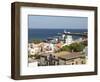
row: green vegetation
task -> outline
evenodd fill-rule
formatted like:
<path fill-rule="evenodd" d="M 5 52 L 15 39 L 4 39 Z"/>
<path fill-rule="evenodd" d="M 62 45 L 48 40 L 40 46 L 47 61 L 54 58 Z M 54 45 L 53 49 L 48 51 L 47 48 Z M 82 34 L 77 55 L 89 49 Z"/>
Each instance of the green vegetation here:
<path fill-rule="evenodd" d="M 36 44 L 41 43 L 43 41 L 39 39 L 34 39 L 32 42 Z"/>
<path fill-rule="evenodd" d="M 39 59 L 40 57 L 40 55 L 38 54 L 36 54 L 34 55 L 35 59 Z"/>
<path fill-rule="evenodd" d="M 75 52 L 79 52 L 82 51 L 85 47 L 85 45 L 81 43 L 72 43 L 74 44 L 67 45 L 62 47 L 58 52 L 63 51 L 68 51 L 73 52 L 71 51 Z"/>
<path fill-rule="evenodd" d="M 34 55 L 30 55 L 29 53 L 28 58 L 30 58 L 34 57 Z"/>
<path fill-rule="evenodd" d="M 85 47 L 86 46 L 81 43 L 74 43 L 69 46 L 70 50 L 73 50 L 74 52 L 78 52 L 82 51 Z"/>
<path fill-rule="evenodd" d="M 68 45 L 64 46 L 59 50 L 64 51 L 70 51 L 70 46 L 66 46 Z"/>
<path fill-rule="evenodd" d="M 34 56 L 35 59 L 39 59 L 40 57 L 40 55 L 36 54 L 34 55 L 28 55 L 28 58 L 33 58 Z"/>

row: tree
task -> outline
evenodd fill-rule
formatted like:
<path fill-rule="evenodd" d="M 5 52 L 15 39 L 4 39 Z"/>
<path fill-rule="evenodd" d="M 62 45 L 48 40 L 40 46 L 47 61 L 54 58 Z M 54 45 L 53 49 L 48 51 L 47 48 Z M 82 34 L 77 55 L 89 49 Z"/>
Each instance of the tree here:
<path fill-rule="evenodd" d="M 41 43 L 43 41 L 39 39 L 34 39 L 32 42 L 36 44 Z"/>
<path fill-rule="evenodd" d="M 82 51 L 85 47 L 86 46 L 81 43 L 74 43 L 69 46 L 69 47 L 71 51 L 78 52 Z"/>
<path fill-rule="evenodd" d="M 68 51 L 73 52 L 71 51 L 78 52 L 82 51 L 85 47 L 85 45 L 81 43 L 71 43 L 73 44 L 63 46 L 59 51 Z"/>
<path fill-rule="evenodd" d="M 67 46 L 64 46 L 59 50 L 64 51 L 70 51 L 70 50 L 69 46 L 65 45 Z"/>

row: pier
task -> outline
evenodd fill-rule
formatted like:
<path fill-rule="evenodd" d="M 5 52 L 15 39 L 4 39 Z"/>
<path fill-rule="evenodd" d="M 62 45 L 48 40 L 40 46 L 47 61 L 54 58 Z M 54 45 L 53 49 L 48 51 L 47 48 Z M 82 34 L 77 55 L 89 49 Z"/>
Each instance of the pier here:
<path fill-rule="evenodd" d="M 58 35 L 62 35 L 62 34 L 75 36 L 80 36 L 87 37 L 88 32 L 87 34 L 87 32 L 82 33 L 78 32 L 80 33 L 74 32 L 65 32 L 63 33 L 58 33 Z"/>
<path fill-rule="evenodd" d="M 72 33 L 68 32 L 64 34 L 69 35 L 81 36 L 87 37 L 87 33 Z"/>

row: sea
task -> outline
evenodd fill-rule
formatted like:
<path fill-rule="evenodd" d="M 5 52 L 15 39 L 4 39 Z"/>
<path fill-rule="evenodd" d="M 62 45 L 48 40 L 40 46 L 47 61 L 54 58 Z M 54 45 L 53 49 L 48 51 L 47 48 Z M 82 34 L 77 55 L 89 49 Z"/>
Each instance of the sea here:
<path fill-rule="evenodd" d="M 65 32 L 64 31 L 68 32 L 77 33 L 81 33 L 88 32 L 88 30 L 86 29 L 35 29 L 29 28 L 28 31 L 28 42 L 31 42 L 36 39 L 43 40 L 45 40 L 49 38 L 49 37 L 53 38 L 54 37 L 59 35 L 57 34 L 61 34 Z M 73 36 L 72 35 L 73 39 L 77 39 L 81 37 L 79 36 Z"/>

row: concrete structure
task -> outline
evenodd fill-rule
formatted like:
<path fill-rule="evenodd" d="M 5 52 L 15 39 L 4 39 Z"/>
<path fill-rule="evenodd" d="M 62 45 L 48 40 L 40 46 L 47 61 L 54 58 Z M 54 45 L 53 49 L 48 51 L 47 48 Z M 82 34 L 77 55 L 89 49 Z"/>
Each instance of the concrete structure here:
<path fill-rule="evenodd" d="M 40 55 L 40 60 L 39 58 L 40 62 L 39 60 L 39 66 L 43 66 L 54 65 L 73 65 L 86 64 L 86 57 L 83 53 L 83 55 L 79 52 L 72 52 L 74 53 L 70 53 L 66 55 L 67 54 L 59 55 L 61 56 L 56 56 L 53 54 L 49 55 L 51 54 L 44 54 Z"/>
<path fill-rule="evenodd" d="M 52 52 L 54 52 L 54 45 L 51 43 L 43 43 L 43 44 L 42 48 L 43 52 L 47 53 Z"/>
<path fill-rule="evenodd" d="M 88 53 L 88 47 L 87 46 L 83 49 L 83 52 L 87 57 Z"/>
<path fill-rule="evenodd" d="M 72 65 L 76 64 L 74 65 L 81 64 L 86 64 L 86 58 L 85 54 L 81 54 L 80 52 L 72 52 L 74 53 L 70 53 L 66 55 L 65 53 L 65 55 L 61 55 L 59 58 L 60 60 L 59 64 L 64 65 Z"/>
<path fill-rule="evenodd" d="M 72 36 L 70 35 L 66 35 L 65 44 L 68 45 L 72 44 L 73 40 L 72 41 Z"/>
<path fill-rule="evenodd" d="M 34 55 L 40 52 L 41 49 L 38 44 L 30 43 L 28 45 L 28 54 L 30 55 Z"/>

